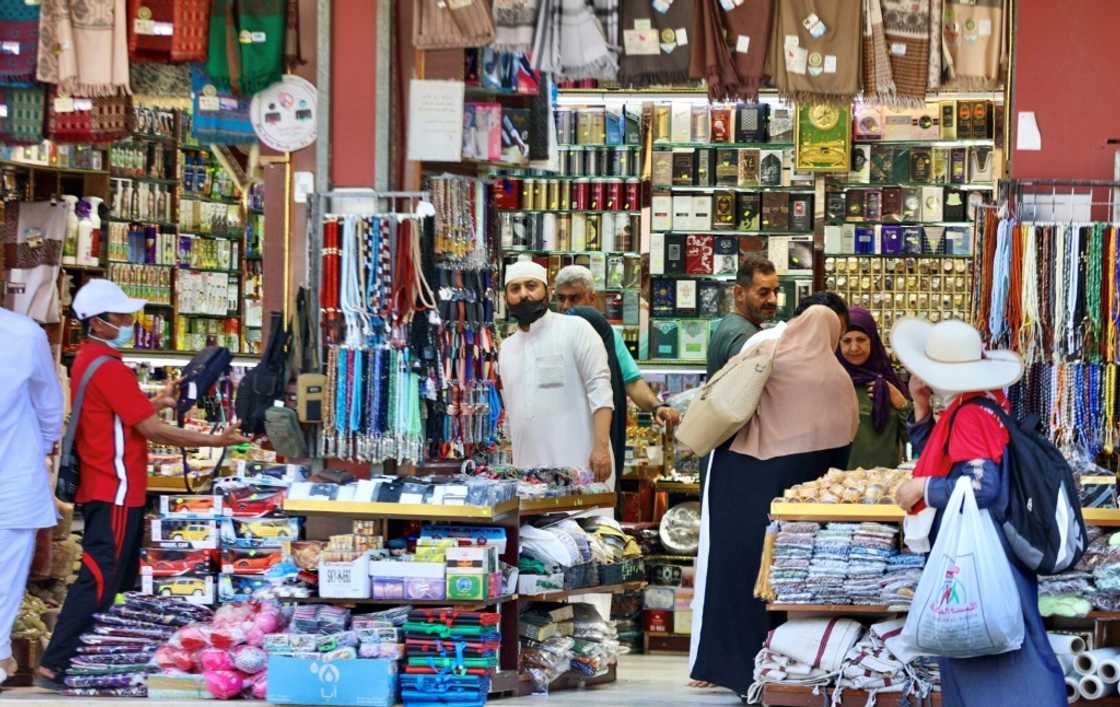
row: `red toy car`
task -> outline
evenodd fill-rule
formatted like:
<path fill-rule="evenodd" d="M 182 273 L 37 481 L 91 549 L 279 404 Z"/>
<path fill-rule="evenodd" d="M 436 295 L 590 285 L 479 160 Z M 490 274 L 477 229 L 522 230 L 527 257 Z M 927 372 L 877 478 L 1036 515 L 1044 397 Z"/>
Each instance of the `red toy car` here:
<path fill-rule="evenodd" d="M 223 572 L 241 575 L 255 575 L 264 574 L 275 565 L 283 561 L 283 553 L 279 551 L 257 550 L 227 550 L 223 557 Z"/>
<path fill-rule="evenodd" d="M 141 552 L 141 562 L 142 574 L 158 577 L 173 577 L 188 574 L 208 574 L 212 571 L 211 552 L 206 550 L 198 551 L 188 551 L 153 548 L 144 548 Z"/>
<path fill-rule="evenodd" d="M 225 497 L 225 515 L 237 518 L 253 518 L 264 517 L 282 511 L 285 495 L 283 491 L 266 495 L 256 493 L 242 497 L 232 495 Z"/>

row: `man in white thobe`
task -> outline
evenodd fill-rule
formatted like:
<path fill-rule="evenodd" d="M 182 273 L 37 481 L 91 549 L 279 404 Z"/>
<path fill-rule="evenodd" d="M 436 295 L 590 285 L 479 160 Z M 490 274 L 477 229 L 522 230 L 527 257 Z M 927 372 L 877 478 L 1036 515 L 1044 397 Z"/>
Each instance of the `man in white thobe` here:
<path fill-rule="evenodd" d="M 600 338 L 591 325 L 581 318 L 558 314 L 549 310 L 550 296 L 545 268 L 531 261 L 519 261 L 506 268 L 505 297 L 508 310 L 518 324 L 517 332 L 503 341 L 499 353 L 499 367 L 514 465 L 521 468 L 545 468 L 568 467 L 591 469 L 597 480 L 613 483 L 610 425 L 613 411 L 613 398 L 607 354 Z"/>
<path fill-rule="evenodd" d="M 11 631 L 22 601 L 33 556 L 38 529 L 55 526 L 57 517 L 45 459 L 60 436 L 63 413 L 63 396 L 46 334 L 34 320 L 5 309 L 0 310 L 0 372 L 0 471 L 0 569 L 0 682 L 17 670 L 11 651 Z"/>

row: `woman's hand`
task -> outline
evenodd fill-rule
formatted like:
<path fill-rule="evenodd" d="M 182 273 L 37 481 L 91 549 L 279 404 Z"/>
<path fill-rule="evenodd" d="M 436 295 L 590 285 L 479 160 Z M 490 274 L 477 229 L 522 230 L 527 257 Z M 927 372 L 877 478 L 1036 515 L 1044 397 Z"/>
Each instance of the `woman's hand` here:
<path fill-rule="evenodd" d="M 895 498 L 896 502 L 903 510 L 908 512 L 920 501 L 924 499 L 926 480 L 921 478 L 913 478 L 902 483 L 895 492 Z"/>
<path fill-rule="evenodd" d="M 928 385 L 916 374 L 912 374 L 909 383 L 909 389 L 913 400 L 914 410 L 914 420 L 917 424 L 923 422 L 930 417 L 932 410 L 931 401 L 932 391 Z"/>
<path fill-rule="evenodd" d="M 905 395 L 889 382 L 884 380 L 882 384 L 886 385 L 889 393 L 892 406 L 897 410 L 903 410 L 908 406 L 909 402 L 905 396 Z"/>

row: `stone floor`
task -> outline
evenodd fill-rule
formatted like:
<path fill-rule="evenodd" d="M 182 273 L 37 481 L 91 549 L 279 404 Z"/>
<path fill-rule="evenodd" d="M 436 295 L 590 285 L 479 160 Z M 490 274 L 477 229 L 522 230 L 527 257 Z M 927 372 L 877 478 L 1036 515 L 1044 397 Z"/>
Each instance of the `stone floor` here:
<path fill-rule="evenodd" d="M 619 666 L 619 680 L 615 683 L 579 691 L 561 691 L 547 697 L 541 696 L 492 700 L 494 707 L 536 707 L 562 705 L 589 707 L 666 707 L 682 705 L 740 705 L 739 699 L 726 689 L 698 690 L 687 687 L 687 658 L 674 656 L 625 656 Z M 139 700 L 119 699 L 62 698 L 40 690 L 30 688 L 3 691 L 0 695 L 0 702 L 10 700 L 19 702 L 19 707 L 52 707 L 59 704 L 90 704 L 96 707 L 111 707 L 136 705 Z M 214 707 L 215 701 L 192 700 L 188 701 L 158 701 L 167 707 Z M 260 702 L 233 702 L 242 705 L 265 705 Z"/>

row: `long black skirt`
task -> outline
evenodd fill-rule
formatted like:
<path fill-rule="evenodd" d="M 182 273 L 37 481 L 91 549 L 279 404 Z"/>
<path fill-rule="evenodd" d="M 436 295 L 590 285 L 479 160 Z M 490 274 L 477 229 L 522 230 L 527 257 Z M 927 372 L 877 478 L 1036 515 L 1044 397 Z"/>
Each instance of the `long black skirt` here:
<path fill-rule="evenodd" d="M 770 629 L 784 621 L 785 615 L 768 612 L 764 601 L 753 598 L 753 589 L 758 574 L 771 501 L 790 486 L 819 478 L 831 468 L 846 468 L 850 446 L 840 448 L 792 455 L 763 460 L 735 453 L 724 447 L 714 451 L 704 491 L 700 553 L 697 559 L 690 667 L 692 678 L 729 688 L 744 696 L 752 681 L 755 658 Z"/>

